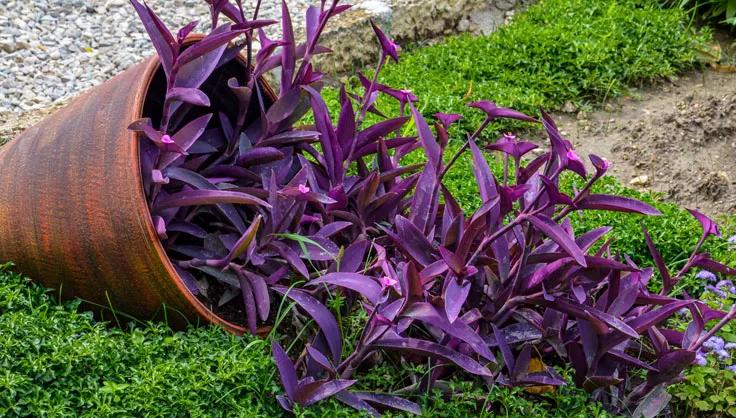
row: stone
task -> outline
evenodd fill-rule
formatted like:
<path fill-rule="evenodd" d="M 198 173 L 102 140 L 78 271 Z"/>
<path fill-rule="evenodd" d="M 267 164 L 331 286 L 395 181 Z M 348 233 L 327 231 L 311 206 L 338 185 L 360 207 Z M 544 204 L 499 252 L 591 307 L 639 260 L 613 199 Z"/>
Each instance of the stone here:
<path fill-rule="evenodd" d="M 629 183 L 632 186 L 644 187 L 649 185 L 650 181 L 650 180 L 648 175 L 641 175 L 632 179 Z"/>

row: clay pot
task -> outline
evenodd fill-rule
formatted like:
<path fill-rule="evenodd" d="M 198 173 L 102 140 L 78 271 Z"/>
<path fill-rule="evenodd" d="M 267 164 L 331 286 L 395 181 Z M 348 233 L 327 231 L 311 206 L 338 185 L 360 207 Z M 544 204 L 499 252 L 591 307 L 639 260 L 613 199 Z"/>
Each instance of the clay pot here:
<path fill-rule="evenodd" d="M 152 109 L 158 106 L 154 97 L 147 101 L 148 95 L 163 94 L 162 74 L 157 58 L 151 58 L 87 92 L 57 112 L 24 132 L 0 150 L 0 262 L 13 261 L 15 270 L 52 289 L 64 299 L 76 297 L 100 306 L 110 307 L 142 319 L 164 319 L 173 327 L 210 322 L 221 325 L 230 332 L 242 334 L 246 329 L 220 318 L 195 297 L 181 281 L 156 234 L 142 185 L 139 158 L 139 138 L 127 129 L 131 122 L 156 110 L 143 110 L 146 103 Z M 212 76 L 230 76 L 227 72 L 242 73 L 243 59 L 216 70 L 222 73 Z M 273 92 L 262 79 L 262 86 L 273 101 Z"/>

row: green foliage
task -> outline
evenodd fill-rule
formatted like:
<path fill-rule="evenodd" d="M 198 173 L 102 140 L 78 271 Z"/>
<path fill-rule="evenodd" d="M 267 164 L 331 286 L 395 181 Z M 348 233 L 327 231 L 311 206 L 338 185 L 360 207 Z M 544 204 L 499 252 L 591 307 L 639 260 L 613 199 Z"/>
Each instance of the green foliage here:
<path fill-rule="evenodd" d="M 88 314 L 78 313 L 78 302 L 58 304 L 49 298 L 41 287 L 29 284 L 20 276 L 7 272 L 0 272 L 0 416 L 85 416 L 94 417 L 117 416 L 275 416 L 281 412 L 271 395 L 279 389 L 277 383 L 272 377 L 272 364 L 267 343 L 258 339 L 236 337 L 214 328 L 203 328 L 176 334 L 163 325 L 155 325 L 123 331 L 94 322 Z"/>
<path fill-rule="evenodd" d="M 706 367 L 693 367 L 688 371 L 685 381 L 670 388 L 670 392 L 679 402 L 674 403 L 676 416 L 692 416 L 696 415 L 706 417 L 736 417 L 736 375 L 732 372 L 715 365 L 712 358 Z"/>
<path fill-rule="evenodd" d="M 480 112 L 468 112 L 464 105 L 471 101 L 485 99 L 532 114 L 537 114 L 539 106 L 549 109 L 561 109 L 566 102 L 584 108 L 625 93 L 627 85 L 672 75 L 695 64 L 694 47 L 709 38 L 707 31 L 695 33 L 688 26 L 688 15 L 680 9 L 662 9 L 654 0 L 543 0 L 517 16 L 511 23 L 492 34 L 482 37 L 459 36 L 450 38 L 442 43 L 403 54 L 399 64 L 389 65 L 382 74 L 381 81 L 393 87 L 410 89 L 419 96 L 423 112 L 428 115 L 437 112 L 452 112 L 468 114 L 462 124 L 468 129 L 474 129 L 482 118 Z M 337 95 L 333 89 L 326 96 L 331 108 L 336 109 Z M 515 125 L 503 124 L 495 127 L 508 130 Z M 379 102 L 379 108 L 390 104 Z"/>
<path fill-rule="evenodd" d="M 684 10 L 700 14 L 703 18 L 717 22 L 732 25 L 736 25 L 736 0 L 666 0 L 665 4 L 680 8 Z"/>
<path fill-rule="evenodd" d="M 678 400 L 674 404 L 676 416 L 731 417 L 736 417 L 736 374 L 725 367 L 736 363 L 735 359 L 719 361 L 714 355 L 707 355 L 708 364 L 702 367 L 694 366 L 687 371 L 684 381 L 669 388 L 669 392 Z M 728 310 L 736 300 L 736 295 L 728 294 L 727 298 L 722 298 L 710 292 L 705 292 L 699 297 L 713 308 L 724 310 Z M 717 334 L 728 343 L 736 342 L 736 324 L 730 323 Z M 688 316 L 672 321 L 671 325 L 680 330 L 685 330 L 691 318 Z M 713 320 L 709 325 L 710 327 L 717 321 Z"/>

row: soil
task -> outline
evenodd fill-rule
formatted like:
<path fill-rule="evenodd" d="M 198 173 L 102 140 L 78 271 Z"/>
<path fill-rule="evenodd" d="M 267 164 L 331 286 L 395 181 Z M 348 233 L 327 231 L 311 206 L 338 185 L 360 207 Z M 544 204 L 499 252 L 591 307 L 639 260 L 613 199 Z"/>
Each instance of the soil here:
<path fill-rule="evenodd" d="M 712 215 L 736 213 L 736 74 L 706 70 L 689 73 L 671 81 L 644 89 L 635 97 L 625 97 L 615 103 L 608 103 L 603 111 L 560 113 L 554 116 L 558 126 L 574 144 L 581 155 L 593 153 L 614 162 L 610 173 L 628 186 L 662 193 L 664 198 L 685 207 L 697 209 Z"/>

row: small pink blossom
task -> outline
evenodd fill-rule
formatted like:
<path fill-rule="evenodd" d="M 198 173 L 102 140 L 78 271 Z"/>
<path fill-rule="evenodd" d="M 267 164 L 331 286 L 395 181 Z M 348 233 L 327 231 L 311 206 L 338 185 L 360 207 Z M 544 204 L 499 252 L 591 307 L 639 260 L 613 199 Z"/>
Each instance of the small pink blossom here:
<path fill-rule="evenodd" d="M 508 142 L 514 142 L 517 140 L 517 136 L 512 133 L 508 132 L 503 134 L 503 140 L 507 141 Z"/>
<path fill-rule="evenodd" d="M 172 144 L 176 142 L 171 138 L 171 136 L 167 134 L 166 134 L 161 137 L 161 139 L 162 143 L 167 144 Z"/>
<path fill-rule="evenodd" d="M 300 184 L 298 187 L 299 192 L 303 194 L 306 194 L 310 192 L 311 190 L 309 187 L 304 184 Z"/>
<path fill-rule="evenodd" d="M 388 276 L 384 276 L 379 279 L 382 288 L 392 287 L 398 283 L 398 281 Z"/>

